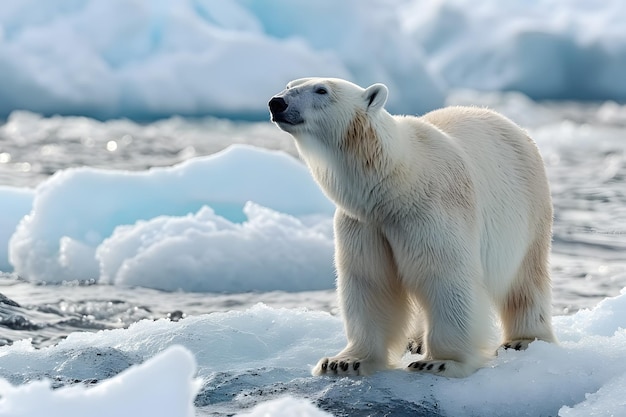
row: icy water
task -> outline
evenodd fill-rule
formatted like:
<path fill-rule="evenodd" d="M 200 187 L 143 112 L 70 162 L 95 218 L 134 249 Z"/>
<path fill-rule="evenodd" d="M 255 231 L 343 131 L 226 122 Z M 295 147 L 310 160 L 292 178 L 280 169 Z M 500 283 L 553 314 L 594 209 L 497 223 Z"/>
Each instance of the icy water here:
<path fill-rule="evenodd" d="M 514 94 L 481 96 L 469 93 L 456 93 L 449 103 L 487 105 L 503 112 L 528 129 L 537 142 L 545 160 L 553 195 L 555 218 L 552 264 L 555 315 L 561 315 L 592 306 L 605 297 L 617 295 L 626 282 L 626 107 L 613 104 L 535 103 Z M 143 170 L 150 167 L 171 165 L 196 156 L 214 153 L 233 143 L 246 143 L 296 154 L 292 140 L 269 123 L 237 122 L 213 119 L 191 119 L 175 118 L 142 124 L 125 120 L 101 121 L 77 117 L 44 118 L 31 113 L 14 113 L 0 128 L 0 185 L 34 187 L 58 170 L 83 165 L 112 169 Z M 0 345 L 29 337 L 37 347 L 52 344 L 74 331 L 95 330 L 124 327 L 140 319 L 170 317 L 173 321 L 188 315 L 245 308 L 260 302 L 276 307 L 300 307 L 337 312 L 334 291 L 287 293 L 210 294 L 171 292 L 80 283 L 61 285 L 36 285 L 4 272 L 0 280 Z"/>

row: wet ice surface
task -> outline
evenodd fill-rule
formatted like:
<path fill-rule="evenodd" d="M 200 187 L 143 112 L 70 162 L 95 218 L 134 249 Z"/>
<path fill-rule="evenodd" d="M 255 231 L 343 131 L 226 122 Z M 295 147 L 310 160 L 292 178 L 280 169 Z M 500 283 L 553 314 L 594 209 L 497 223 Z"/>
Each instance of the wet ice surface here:
<path fill-rule="evenodd" d="M 323 312 L 300 309 L 271 308 L 260 304 L 245 310 L 191 316 L 176 322 L 169 320 L 143 320 L 127 328 L 95 333 L 76 332 L 57 344 L 45 349 L 34 349 L 26 340 L 0 348 L 0 366 L 4 380 L 0 379 L 0 415 L 31 417 L 45 413 L 52 416 L 119 415 L 119 411 L 158 416 L 191 415 L 187 410 L 193 399 L 196 415 L 224 416 L 247 411 L 257 415 L 289 416 L 284 410 L 293 408 L 317 411 L 310 403 L 337 416 L 374 416 L 397 415 L 435 416 L 589 416 L 591 411 L 605 415 L 623 415 L 625 408 L 622 396 L 626 383 L 626 364 L 623 360 L 626 341 L 626 292 L 617 297 L 605 299 L 593 309 L 555 318 L 555 332 L 561 344 L 535 342 L 524 352 L 502 350 L 484 367 L 468 378 L 458 379 L 393 370 L 357 378 L 311 377 L 309 371 L 319 358 L 341 348 L 345 343 L 340 319 Z M 164 413 L 158 404 L 168 407 L 177 404 L 177 413 Z M 405 367 L 416 356 L 406 355 L 401 362 Z M 294 397 L 308 401 L 293 405 Z M 45 377 L 47 382 L 28 383 Z"/>
<path fill-rule="evenodd" d="M 169 292 L 139 287 L 132 288 L 84 283 L 72 283 L 61 285 L 34 285 L 9 274 L 0 274 L 0 346 L 21 339 L 31 338 L 34 346 L 43 347 L 55 344 L 72 332 L 122 328 L 142 319 L 154 320 L 164 318 L 176 321 L 185 317 L 209 313 L 245 309 L 259 303 L 274 307 L 297 308 L 304 306 L 311 309 L 337 313 L 337 305 L 334 290 L 299 292 L 294 293 L 278 291 L 259 293 L 216 294 L 212 293 Z"/>

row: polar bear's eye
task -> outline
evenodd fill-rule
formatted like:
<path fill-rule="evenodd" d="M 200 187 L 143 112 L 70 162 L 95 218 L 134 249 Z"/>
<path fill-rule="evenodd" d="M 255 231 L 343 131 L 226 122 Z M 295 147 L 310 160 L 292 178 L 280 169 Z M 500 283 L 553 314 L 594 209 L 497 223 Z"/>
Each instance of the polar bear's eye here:
<path fill-rule="evenodd" d="M 318 94 L 322 95 L 327 94 L 328 91 L 323 87 L 318 87 L 315 89 L 315 93 Z"/>

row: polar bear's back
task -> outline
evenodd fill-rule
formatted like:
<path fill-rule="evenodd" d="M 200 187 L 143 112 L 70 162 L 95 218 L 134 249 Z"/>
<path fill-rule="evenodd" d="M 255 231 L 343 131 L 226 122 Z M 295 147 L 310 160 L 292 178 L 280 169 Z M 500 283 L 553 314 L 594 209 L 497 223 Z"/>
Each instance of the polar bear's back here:
<path fill-rule="evenodd" d="M 542 159 L 535 144 L 526 132 L 509 119 L 491 110 L 477 107 L 464 107 L 456 106 L 433 111 L 420 118 L 439 129 L 463 153 L 462 157 L 468 162 L 467 166 L 473 169 L 475 180 L 479 182 L 475 186 L 491 187 L 506 184 L 511 191 L 515 190 L 533 195 L 542 194 L 540 199 L 534 203 L 549 206 L 550 198 L 544 198 L 549 191 Z"/>
<path fill-rule="evenodd" d="M 438 128 L 458 151 L 470 171 L 477 199 L 481 203 L 477 213 L 481 220 L 481 251 L 487 280 L 495 284 L 505 275 L 510 275 L 522 259 L 529 243 L 537 239 L 549 241 L 552 221 L 552 209 L 549 188 L 542 159 L 535 144 L 525 131 L 505 117 L 491 110 L 475 107 L 448 107 L 425 114 L 421 119 Z"/>
<path fill-rule="evenodd" d="M 474 107 L 447 107 L 427 114 L 420 118 L 440 130 L 451 143 L 452 147 L 458 151 L 471 171 L 477 191 L 485 192 L 493 197 L 500 197 L 507 201 L 520 200 L 519 197 L 510 196 L 510 192 L 521 192 L 527 199 L 529 205 L 535 210 L 541 206 L 551 210 L 548 184 L 542 160 L 536 145 L 524 130 L 507 118 L 489 109 Z M 497 196 L 498 191 L 504 195 Z"/>

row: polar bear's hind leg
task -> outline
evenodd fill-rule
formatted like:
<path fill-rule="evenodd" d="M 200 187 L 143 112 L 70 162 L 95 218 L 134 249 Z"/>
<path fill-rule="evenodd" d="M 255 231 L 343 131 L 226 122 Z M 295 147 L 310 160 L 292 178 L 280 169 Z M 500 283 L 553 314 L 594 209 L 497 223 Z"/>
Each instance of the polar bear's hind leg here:
<path fill-rule="evenodd" d="M 507 349 L 524 350 L 529 343 L 537 339 L 552 342 L 556 342 L 551 323 L 551 293 L 548 260 L 549 246 L 549 238 L 541 236 L 534 241 L 527 252 L 519 268 L 511 289 L 500 307 L 500 311 L 504 334 L 503 348 Z"/>

